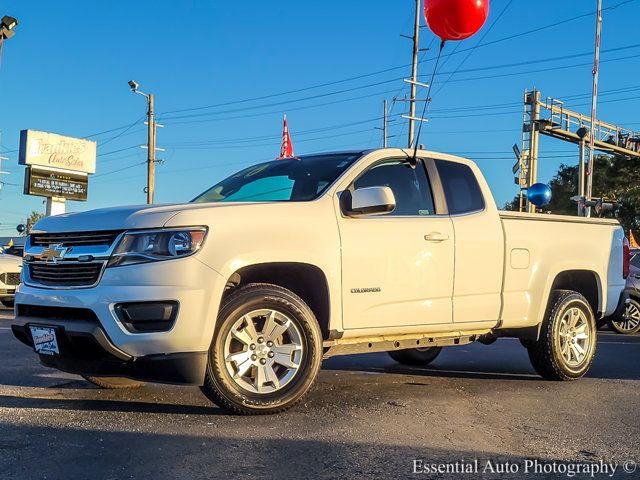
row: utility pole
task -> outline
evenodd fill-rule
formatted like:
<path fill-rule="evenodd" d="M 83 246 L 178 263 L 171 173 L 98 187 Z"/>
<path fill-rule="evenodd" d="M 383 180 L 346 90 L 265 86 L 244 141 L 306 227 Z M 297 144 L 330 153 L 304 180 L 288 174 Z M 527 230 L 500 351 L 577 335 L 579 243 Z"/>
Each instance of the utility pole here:
<path fill-rule="evenodd" d="M 529 176 L 529 187 L 537 182 L 538 161 L 539 139 L 539 129 L 540 107 L 540 93 L 538 90 L 534 90 L 532 98 L 535 103 L 532 107 L 532 122 L 531 122 L 533 130 L 531 138 L 530 151 Z M 536 206 L 528 202 L 528 210 L 531 214 L 536 212 Z"/>
<path fill-rule="evenodd" d="M 388 125 L 388 103 L 386 99 L 385 99 L 383 103 L 383 126 L 381 127 L 374 127 L 375 129 L 380 130 L 382 131 L 383 139 L 383 148 L 387 148 L 388 144 L 387 123 Z"/>
<path fill-rule="evenodd" d="M 595 141 L 596 108 L 597 102 L 600 45 L 602 22 L 602 0 L 597 0 L 596 32 L 594 59 L 594 64 L 592 72 L 593 80 L 591 111 L 591 117 L 590 121 L 591 125 L 589 139 L 589 159 L 586 196 L 587 200 L 591 199 L 592 195 L 593 179 L 593 174 L 595 159 L 594 153 Z M 587 207 L 585 213 L 588 218 L 591 213 L 591 208 Z"/>
<path fill-rule="evenodd" d="M 420 26 L 421 4 L 421 0 L 415 0 L 415 12 L 414 33 L 412 38 L 413 42 L 412 72 L 410 86 L 410 109 L 408 135 L 408 146 L 409 148 L 413 147 L 415 126 L 416 108 L 417 79 L 418 75 L 419 34 Z"/>
<path fill-rule="evenodd" d="M 148 125 L 147 166 L 147 204 L 153 204 L 155 184 L 155 170 L 156 132 L 156 126 L 154 118 L 154 98 L 153 94 L 147 95 L 148 106 L 147 121 Z"/>
<path fill-rule="evenodd" d="M 9 160 L 9 158 L 7 157 L 2 156 L 2 152 L 0 150 L 0 191 L 5 183 L 2 180 L 2 176 L 10 174 L 10 172 L 4 171 L 2 171 L 2 164 L 3 160 Z M 0 129 L 0 147 L 2 147 L 2 132 Z"/>
<path fill-rule="evenodd" d="M 586 198 L 586 164 L 585 160 L 586 142 L 586 136 L 588 133 L 588 128 L 582 126 L 576 130 L 576 134 L 579 138 L 579 155 L 578 178 L 578 196 L 581 200 L 578 203 L 578 210 L 577 212 L 578 216 L 585 216 L 586 214 L 584 198 Z"/>
<path fill-rule="evenodd" d="M 387 100 L 385 98 L 384 102 L 384 104 L 383 111 L 384 109 L 383 116 L 383 148 L 387 148 Z"/>
<path fill-rule="evenodd" d="M 540 91 L 534 88 L 532 91 L 525 91 L 524 100 L 523 134 L 521 156 L 519 162 L 520 175 L 518 182 L 521 188 L 520 195 L 520 210 L 524 210 L 525 205 L 527 211 L 531 213 L 536 213 L 536 207 L 525 199 L 524 190 L 537 182 L 537 171 L 540 125 L 539 127 L 540 113 Z M 514 174 L 517 170 L 514 167 Z"/>
<path fill-rule="evenodd" d="M 139 84 L 131 79 L 128 83 L 133 93 L 140 94 L 146 98 L 148 107 L 147 116 L 148 134 L 148 140 L 147 145 L 142 147 L 148 149 L 147 160 L 147 184 L 146 191 L 148 204 L 152 204 L 154 200 L 155 180 L 155 174 L 156 154 L 156 150 L 164 151 L 156 146 L 156 129 L 163 126 L 156 123 L 154 117 L 154 95 L 145 93 L 139 90 Z"/>
<path fill-rule="evenodd" d="M 382 144 L 384 149 L 388 147 L 388 139 L 396 136 L 394 135 L 388 135 L 388 124 L 396 119 L 389 119 L 388 108 L 388 101 L 385 99 L 383 103 L 383 123 L 382 127 L 373 127 L 376 129 L 382 131 L 383 140 Z"/>

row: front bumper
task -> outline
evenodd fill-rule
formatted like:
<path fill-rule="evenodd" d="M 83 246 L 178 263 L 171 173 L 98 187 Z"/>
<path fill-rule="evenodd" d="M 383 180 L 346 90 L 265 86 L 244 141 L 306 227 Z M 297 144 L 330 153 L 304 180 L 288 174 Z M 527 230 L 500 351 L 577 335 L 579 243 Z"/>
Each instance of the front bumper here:
<path fill-rule="evenodd" d="M 63 289 L 41 288 L 20 284 L 15 297 L 17 316 L 12 326 L 19 339 L 31 346 L 28 324 L 59 327 L 65 344 L 61 346 L 61 357 L 40 358 L 47 365 L 75 373 L 126 376 L 137 379 L 179 383 L 201 383 L 205 372 L 201 368 L 201 359 L 210 346 L 220 301 L 226 282 L 221 275 L 194 257 L 168 261 L 106 269 L 99 284 L 92 288 Z M 122 323 L 114 309 L 119 302 L 176 302 L 179 306 L 177 317 L 170 330 L 159 332 L 132 332 Z M 91 344 L 99 357 L 95 358 L 78 351 L 79 337 L 85 337 L 85 344 Z M 197 378 L 181 373 L 167 376 L 154 370 L 183 371 L 182 364 L 191 365 Z M 65 311 L 76 312 L 81 310 L 89 311 L 92 318 L 78 318 L 74 315 L 66 315 Z M 40 307 L 36 315 L 21 315 L 22 310 L 29 311 L 29 306 Z M 71 350 L 65 356 L 64 345 Z"/>
<path fill-rule="evenodd" d="M 89 319 L 84 320 L 37 319 L 17 316 L 11 326 L 14 334 L 20 341 L 33 348 L 33 341 L 29 326 L 34 325 L 44 325 L 55 328 L 61 354 L 56 356 L 46 355 L 39 355 L 42 364 L 70 373 L 101 376 L 120 376 L 139 380 L 166 383 L 201 385 L 203 380 L 207 362 L 207 352 L 193 352 L 149 355 L 134 357 L 124 352 L 111 343 L 101 326 Z"/>

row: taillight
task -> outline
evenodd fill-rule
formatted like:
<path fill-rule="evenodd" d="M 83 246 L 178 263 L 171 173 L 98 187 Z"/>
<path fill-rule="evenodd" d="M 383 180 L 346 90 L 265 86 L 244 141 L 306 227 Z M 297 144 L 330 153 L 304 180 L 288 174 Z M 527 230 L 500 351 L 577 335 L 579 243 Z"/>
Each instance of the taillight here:
<path fill-rule="evenodd" d="M 623 243 L 623 278 L 628 278 L 630 271 L 630 250 L 629 241 L 625 236 Z"/>

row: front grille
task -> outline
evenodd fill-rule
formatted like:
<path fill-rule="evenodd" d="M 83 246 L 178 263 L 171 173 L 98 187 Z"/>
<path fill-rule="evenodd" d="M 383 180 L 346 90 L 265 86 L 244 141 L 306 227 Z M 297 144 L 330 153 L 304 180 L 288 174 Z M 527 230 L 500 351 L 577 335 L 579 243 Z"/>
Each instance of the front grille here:
<path fill-rule="evenodd" d="M 32 234 L 30 237 L 30 242 L 32 246 L 37 246 L 48 247 L 53 244 L 61 244 L 64 246 L 89 246 L 102 245 L 111 246 L 121 231 L 94 231 L 95 232 L 52 233 Z"/>
<path fill-rule="evenodd" d="M 4 273 L 0 274 L 0 282 L 4 283 L 6 285 L 12 285 L 14 286 L 19 285 L 20 281 L 20 273 Z"/>
<path fill-rule="evenodd" d="M 43 285 L 63 287 L 86 286 L 94 285 L 98 281 L 104 262 L 84 263 L 74 263 L 42 264 L 35 263 L 29 264 L 29 272 L 31 280 Z"/>

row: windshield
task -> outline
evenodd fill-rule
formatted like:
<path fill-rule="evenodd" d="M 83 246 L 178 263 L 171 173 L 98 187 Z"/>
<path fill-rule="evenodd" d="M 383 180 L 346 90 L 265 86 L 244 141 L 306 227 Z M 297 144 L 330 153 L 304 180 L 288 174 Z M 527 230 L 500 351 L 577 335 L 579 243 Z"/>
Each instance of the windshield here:
<path fill-rule="evenodd" d="M 263 202 L 286 201 L 307 201 L 315 199 L 321 194 L 357 159 L 363 154 L 359 153 L 352 153 L 315 155 L 281 159 L 255 165 L 241 171 L 227 178 L 195 198 L 192 202 L 197 203 L 222 202 Z"/>

